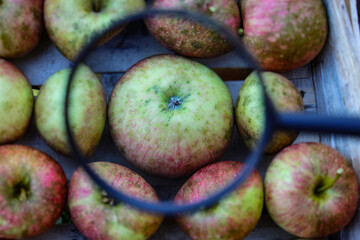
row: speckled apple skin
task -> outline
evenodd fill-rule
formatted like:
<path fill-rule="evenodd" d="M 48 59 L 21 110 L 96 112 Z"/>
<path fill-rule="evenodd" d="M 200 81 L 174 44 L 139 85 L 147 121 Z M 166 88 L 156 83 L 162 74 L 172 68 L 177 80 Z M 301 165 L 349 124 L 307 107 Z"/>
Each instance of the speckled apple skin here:
<path fill-rule="evenodd" d="M 263 186 L 261 178 L 258 172 L 255 169 L 249 176 L 243 184 L 230 194 L 223 198 L 214 206 L 208 209 L 197 211 L 193 213 L 177 217 L 177 221 L 182 229 L 193 239 L 208 239 L 239 240 L 245 238 L 255 227 L 259 220 L 261 215 L 263 204 Z M 245 167 L 243 163 L 232 161 L 224 161 L 211 164 L 197 171 L 180 189 L 175 198 L 176 204 L 194 203 L 206 198 L 218 191 L 231 182 Z"/>
<path fill-rule="evenodd" d="M 42 17 L 43 15 L 43 0 L 1 0 L 0 3 L 0 57 L 7 58 L 17 58 L 27 54 L 37 45 L 40 39 L 43 27 Z"/>
<path fill-rule="evenodd" d="M 130 68 L 122 77 L 113 89 L 109 101 L 108 117 L 111 134 L 118 148 L 122 151 L 126 158 L 139 168 L 149 173 L 167 177 L 176 177 L 190 173 L 203 166 L 218 159 L 223 153 L 229 144 L 233 128 L 233 103 L 231 95 L 226 85 L 212 70 L 201 64 L 175 55 L 157 55 L 141 61 Z M 181 97 L 183 102 L 179 108 L 171 109 L 168 105 L 171 97 Z"/>
<path fill-rule="evenodd" d="M 230 51 L 231 47 L 221 35 L 213 31 L 207 26 L 179 17 L 158 16 L 144 20 L 147 26 L 157 40 L 165 47 L 178 54 L 189 57 L 204 58 L 219 56 Z M 181 9 L 196 12 L 207 16 L 222 23 L 232 31 L 236 35 L 240 26 L 240 10 L 235 0 L 186 0 L 182 1 L 176 0 L 155 0 L 151 8 L 162 9 Z"/>
<path fill-rule="evenodd" d="M 265 70 L 280 72 L 292 70 L 300 67 L 311 61 L 322 49 L 327 37 L 328 27 L 326 10 L 322 0 L 289 0 L 285 1 L 281 0 L 242 0 L 240 3 L 243 20 L 244 30 L 244 34 L 243 41 L 248 50 L 253 54 Z"/>
<path fill-rule="evenodd" d="M 65 206 L 67 193 L 67 180 L 64 172 L 60 165 L 52 158 L 48 155 L 38 150 L 29 147 L 18 145 L 4 145 L 0 147 L 0 238 L 12 239 L 29 238 L 40 234 L 51 228 L 59 218 Z M 30 191 L 25 200 L 21 201 L 13 195 L 15 186 L 20 182 L 26 180 L 30 182 Z"/>
<path fill-rule="evenodd" d="M 287 231 L 299 237 L 308 238 L 317 238 L 327 236 L 340 230 L 346 226 L 352 218 L 357 210 L 359 195 L 359 184 L 354 170 L 340 153 L 328 146 L 320 143 L 311 142 L 307 143 L 302 143 L 290 146 L 281 151 L 272 161 L 266 173 L 265 180 L 265 190 L 267 210 L 274 221 L 281 227 Z M 341 168 L 344 170 L 340 177 L 333 186 L 325 191 L 320 196 L 313 193 L 319 181 L 328 182 L 336 176 L 336 171 Z"/>
<path fill-rule="evenodd" d="M 81 63 L 74 77 L 70 91 L 70 97 L 69 114 L 70 124 L 75 140 L 81 152 L 86 156 L 90 156 L 95 150 L 100 140 L 105 126 L 106 118 L 106 98 L 104 89 L 100 81 L 92 70 L 87 66 Z M 63 69 L 52 75 L 41 88 L 38 96 L 35 102 L 35 120 L 37 128 L 42 137 L 51 148 L 58 152 L 67 156 L 71 156 L 71 149 L 67 139 L 65 120 L 65 97 L 69 74 L 71 69 Z"/>
<path fill-rule="evenodd" d="M 237 128 L 242 138 L 248 147 L 253 148 L 257 146 L 257 142 L 261 139 L 265 126 L 265 108 L 261 85 L 256 73 L 252 72 L 245 80 L 239 92 L 235 107 L 235 115 Z M 304 104 L 300 93 L 293 83 L 283 76 L 279 74 L 271 72 L 263 72 L 264 85 L 269 96 L 276 110 L 284 112 L 304 112 Z M 280 150 L 294 142 L 298 135 L 298 132 L 288 131 L 276 131 L 265 149 L 266 154 L 271 154 L 279 152 Z"/>
<path fill-rule="evenodd" d="M 60 0 L 45 0 L 44 7 L 44 15 L 46 28 L 49 36 L 62 54 L 70 60 L 74 61 L 79 53 L 91 40 L 94 35 L 110 27 L 115 22 L 121 19 L 125 18 L 125 16 L 145 9 L 145 0 L 114 0 L 110 1 L 106 0 L 78 0 L 74 1 Z M 100 42 L 103 43 L 109 40 L 120 32 L 125 27 L 123 26 L 118 30 L 103 36 Z M 100 12 L 93 11 L 93 5 L 96 1 L 100 3 Z"/>
<path fill-rule="evenodd" d="M 163 216 L 149 213 L 141 211 L 123 203 L 118 203 L 117 205 L 111 206 L 102 202 L 102 191 L 89 177 L 83 169 L 79 168 L 74 173 L 70 183 L 68 199 L 71 216 L 77 228 L 88 238 L 92 240 L 100 239 L 105 240 L 144 240 L 150 237 L 158 228 L 162 222 Z M 89 164 L 95 172 L 114 188 L 140 200 L 155 202 L 159 202 L 155 191 L 144 179 L 134 172 L 129 169 L 118 164 L 106 162 L 94 162 Z"/>
<path fill-rule="evenodd" d="M 21 137 L 26 131 L 32 115 L 34 99 L 33 99 L 32 88 L 26 76 L 15 66 L 6 60 L 0 59 L 0 125 L 0 144 L 13 142 Z"/>

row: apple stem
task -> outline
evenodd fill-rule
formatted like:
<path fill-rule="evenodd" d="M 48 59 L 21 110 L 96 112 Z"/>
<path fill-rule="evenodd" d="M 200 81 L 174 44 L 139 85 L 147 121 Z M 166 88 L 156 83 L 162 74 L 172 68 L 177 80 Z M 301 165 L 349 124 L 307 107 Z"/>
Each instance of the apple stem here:
<path fill-rule="evenodd" d="M 243 28 L 239 28 L 238 33 L 241 37 L 242 36 L 244 35 L 244 29 Z"/>
<path fill-rule="evenodd" d="M 336 171 L 336 175 L 335 178 L 334 178 L 327 184 L 321 187 L 316 190 L 318 193 L 321 192 L 322 192 L 332 187 L 336 182 L 344 171 L 344 170 L 345 169 L 341 168 Z"/>
<path fill-rule="evenodd" d="M 100 7 L 101 3 L 100 5 L 101 1 L 100 3 L 101 0 L 94 0 L 93 4 L 93 8 L 94 12 L 100 12 L 101 8 Z"/>

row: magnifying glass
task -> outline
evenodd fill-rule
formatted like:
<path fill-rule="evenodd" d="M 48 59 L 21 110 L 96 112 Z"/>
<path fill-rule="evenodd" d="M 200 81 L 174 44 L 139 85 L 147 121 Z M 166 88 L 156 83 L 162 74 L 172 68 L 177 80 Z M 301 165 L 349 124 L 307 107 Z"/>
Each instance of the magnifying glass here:
<path fill-rule="evenodd" d="M 340 117 L 317 116 L 305 114 L 285 113 L 276 111 L 275 107 L 265 90 L 263 77 L 261 73 L 261 68 L 251 55 L 242 44 L 240 37 L 236 35 L 220 23 L 208 17 L 197 13 L 179 10 L 162 10 L 149 9 L 130 15 L 116 22 L 110 27 L 102 32 L 95 35 L 87 46 L 81 51 L 72 68 L 67 87 L 66 98 L 65 105 L 66 129 L 74 157 L 89 175 L 109 196 L 119 202 L 123 202 L 147 211 L 170 215 L 193 211 L 208 207 L 218 202 L 222 197 L 236 189 L 249 175 L 260 162 L 264 149 L 275 131 L 280 130 L 298 131 L 319 132 L 324 132 L 355 135 L 360 135 L 360 118 Z M 71 90 L 70 87 L 79 64 L 84 61 L 101 37 L 111 32 L 127 23 L 141 20 L 160 15 L 163 16 L 180 17 L 188 19 L 220 33 L 221 35 L 233 49 L 234 53 L 241 59 L 247 63 L 248 67 L 254 69 L 262 87 L 262 94 L 264 98 L 265 108 L 265 125 L 263 133 L 255 148 L 251 150 L 245 159 L 238 159 L 245 163 L 245 167 L 230 184 L 221 189 L 207 198 L 197 202 L 188 204 L 175 204 L 173 200 L 168 200 L 157 203 L 143 201 L 116 190 L 94 172 L 88 164 L 89 160 L 82 154 L 77 145 L 70 127 L 69 98 Z"/>

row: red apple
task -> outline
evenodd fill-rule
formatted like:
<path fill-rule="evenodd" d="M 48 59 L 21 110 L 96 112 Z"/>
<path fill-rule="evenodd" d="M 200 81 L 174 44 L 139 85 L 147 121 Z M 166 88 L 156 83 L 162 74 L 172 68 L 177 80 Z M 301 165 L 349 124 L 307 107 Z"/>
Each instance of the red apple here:
<path fill-rule="evenodd" d="M 43 0 L 0 0 L 0 57 L 7 58 L 15 58 L 20 57 L 30 52 L 39 42 L 42 32 Z"/>
<path fill-rule="evenodd" d="M 221 35 L 213 30 L 209 27 L 203 24 L 197 23 L 195 21 L 187 20 L 179 16 L 157 16 L 145 20 L 147 27 L 154 36 L 162 45 L 178 54 L 190 57 L 205 58 L 218 56 L 226 53 L 230 51 L 231 47 Z M 152 8 L 157 9 L 179 9 L 196 12 L 207 16 L 225 25 L 231 31 L 236 35 L 240 26 L 240 12 L 237 4 L 235 0 L 215 0 L 211 1 L 203 0 L 155 0 L 152 4 Z"/>
<path fill-rule="evenodd" d="M 348 224 L 354 215 L 357 209 L 359 196 L 359 186 L 355 171 L 341 154 L 334 149 L 326 145 L 319 143 L 310 142 L 308 143 L 302 143 L 290 146 L 281 151 L 272 161 L 266 173 L 265 180 L 265 186 L 266 206 L 270 215 L 277 224 L 287 231 L 297 236 L 305 238 L 318 238 L 327 236 L 340 230 Z"/>
<path fill-rule="evenodd" d="M 52 158 L 46 154 L 38 150 L 29 147 L 18 145 L 4 145 L 0 147 L 0 238 L 26 238 L 35 236 L 44 232 L 54 225 L 59 218 L 66 202 L 67 186 L 67 180 L 64 172 L 60 165 Z"/>
<path fill-rule="evenodd" d="M 177 220 L 181 228 L 193 239 L 242 239 L 252 231 L 255 227 L 260 218 L 263 205 L 263 185 L 259 173 L 255 170 L 249 176 L 237 189 L 230 194 L 224 197 L 214 206 L 208 209 L 205 209 L 178 217 Z M 207 166 L 196 172 L 180 189 L 175 198 L 176 204 L 194 203 L 208 197 L 228 184 L 246 167 L 243 163 L 231 161 L 224 161 L 215 163 Z"/>
<path fill-rule="evenodd" d="M 139 168 L 152 174 L 169 177 L 176 177 L 190 173 L 203 166 L 218 159 L 224 152 L 229 144 L 233 128 L 233 103 L 231 95 L 226 85 L 212 70 L 201 64 L 175 55 L 157 55 L 143 60 L 131 67 L 122 77 L 113 89 L 109 101 L 108 114 L 111 133 L 116 145 L 124 154 L 126 158 Z"/>
<path fill-rule="evenodd" d="M 322 0 L 257 0 L 244 0 L 240 1 L 244 27 L 244 33 L 243 42 L 248 49 L 255 57 L 265 70 L 280 72 L 288 71 L 302 66 L 308 63 L 319 53 L 323 46 L 327 37 L 327 23 L 326 10 Z"/>
<path fill-rule="evenodd" d="M 6 60 L 0 59 L 0 125 L 0 144 L 13 142 L 20 138 L 26 131 L 31 119 L 33 108 L 33 97 L 32 88 L 26 76 L 15 66 Z"/>
<path fill-rule="evenodd" d="M 78 168 L 73 175 L 70 183 L 68 199 L 70 212 L 74 223 L 83 235 L 90 239 L 123 240 L 146 239 L 152 235 L 158 228 L 162 222 L 163 216 L 149 213 L 136 209 L 124 203 L 118 203 L 108 197 L 107 193 L 100 189 L 85 172 L 82 168 Z M 94 162 L 89 164 L 95 172 L 114 188 L 131 196 L 146 201 L 157 202 L 158 200 L 156 193 L 152 187 L 140 176 L 129 169 L 118 164 L 106 162 Z"/>

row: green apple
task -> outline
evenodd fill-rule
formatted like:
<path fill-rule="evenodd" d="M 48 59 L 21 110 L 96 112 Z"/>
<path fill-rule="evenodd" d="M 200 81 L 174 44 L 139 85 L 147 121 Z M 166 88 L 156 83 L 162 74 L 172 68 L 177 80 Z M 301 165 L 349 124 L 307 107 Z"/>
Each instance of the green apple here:
<path fill-rule="evenodd" d="M 20 57 L 30 52 L 38 43 L 40 39 L 43 27 L 42 17 L 43 15 L 43 0 L 0 0 L 0 57 L 7 58 L 15 58 Z"/>
<path fill-rule="evenodd" d="M 124 154 L 126 158 L 139 168 L 149 173 L 169 177 L 176 177 L 190 173 L 203 166 L 218 159 L 222 155 L 229 144 L 233 128 L 233 102 L 229 90 L 222 80 L 210 69 L 200 63 L 175 55 L 157 55 L 145 59 L 132 66 L 122 77 L 115 86 L 110 97 L 108 115 L 111 134 L 117 146 Z"/>
<path fill-rule="evenodd" d="M 235 108 L 236 125 L 241 136 L 248 147 L 254 148 L 262 136 L 265 126 L 265 107 L 261 84 L 255 72 L 252 72 L 245 80 L 239 92 Z M 263 72 L 262 74 L 266 91 L 271 99 L 276 110 L 286 112 L 304 112 L 304 104 L 300 93 L 293 83 L 286 78 L 279 74 L 271 72 Z M 286 131 L 277 131 L 272 137 L 265 150 L 266 153 L 271 154 L 275 153 L 294 142 L 298 135 L 298 132 Z"/>
<path fill-rule="evenodd" d="M 264 201 L 263 196 L 263 186 L 261 178 L 258 172 L 255 169 L 249 176 L 238 188 L 228 195 L 224 197 L 214 206 L 177 217 L 177 221 L 182 229 L 193 239 L 219 239 L 226 240 L 243 239 L 254 229 L 261 216 Z M 232 161 L 222 161 L 206 166 L 195 173 L 180 189 L 175 198 L 176 204 L 183 204 L 194 203 L 204 199 L 215 193 L 228 184 L 246 167 L 243 163 Z"/>
<path fill-rule="evenodd" d="M 111 26 L 114 22 L 124 18 L 125 16 L 144 9 L 145 7 L 145 0 L 75 0 L 45 0 L 44 7 L 44 13 L 45 23 L 49 36 L 63 55 L 71 60 L 75 60 L 80 51 L 89 43 L 94 34 L 98 33 Z M 121 28 L 105 36 L 100 40 L 99 44 L 104 42 L 110 39 L 120 32 L 124 26 L 121 27 Z"/>
<path fill-rule="evenodd" d="M 6 60 L 0 59 L 0 131 L 0 144 L 9 143 L 15 141 L 23 135 L 26 131 L 31 119 L 33 108 L 33 99 L 32 88 L 26 76 L 15 66 Z"/>
<path fill-rule="evenodd" d="M 311 142 L 292 145 L 286 148 L 276 155 L 267 170 L 265 177 L 265 198 L 267 210 L 274 221 L 285 230 L 299 237 L 306 238 L 316 238 L 325 237 L 338 231 L 345 227 L 350 221 L 354 215 L 358 207 L 359 193 L 359 185 L 355 171 L 341 154 L 334 149 L 324 144 Z"/>
<path fill-rule="evenodd" d="M 93 71 L 87 66 L 81 63 L 76 72 L 70 89 L 69 110 L 69 114 L 70 126 L 76 142 L 82 153 L 86 156 L 90 156 L 94 151 L 100 140 L 105 126 L 106 116 L 106 98 L 104 89 L 100 81 Z M 71 150 L 67 136 L 65 122 L 65 97 L 70 69 L 64 69 L 52 75 L 41 88 L 35 103 L 35 120 L 37 128 L 40 134 L 50 147 L 62 154 L 69 156 L 71 155 Z"/>

